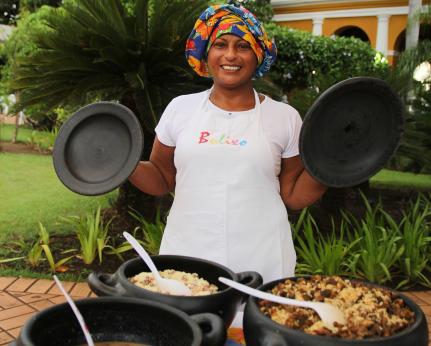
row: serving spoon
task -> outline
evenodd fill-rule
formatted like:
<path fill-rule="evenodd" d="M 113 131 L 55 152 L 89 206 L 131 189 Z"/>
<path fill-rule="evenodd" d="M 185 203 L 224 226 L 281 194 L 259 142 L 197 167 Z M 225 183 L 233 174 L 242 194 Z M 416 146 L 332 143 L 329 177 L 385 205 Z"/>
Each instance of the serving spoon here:
<path fill-rule="evenodd" d="M 336 322 L 340 324 L 345 324 L 346 322 L 345 318 L 342 312 L 336 307 L 328 303 L 305 301 L 293 299 L 282 297 L 255 289 L 223 277 L 218 277 L 219 281 L 227 285 L 252 296 L 262 299 L 278 303 L 313 309 L 319 316 L 325 325 L 329 328 L 333 328 L 333 323 Z"/>
<path fill-rule="evenodd" d="M 81 313 L 79 311 L 73 300 L 64 288 L 60 281 L 55 274 L 53 277 L 55 282 L 66 299 L 77 319 L 84 334 L 88 346 L 94 346 L 94 343 L 90 333 Z"/>
<path fill-rule="evenodd" d="M 158 287 L 162 290 L 174 295 L 178 295 L 191 296 L 191 290 L 184 284 L 178 280 L 163 278 L 161 276 L 150 256 L 137 240 L 131 235 L 127 232 L 123 232 L 123 235 L 147 265 L 153 275 Z"/>

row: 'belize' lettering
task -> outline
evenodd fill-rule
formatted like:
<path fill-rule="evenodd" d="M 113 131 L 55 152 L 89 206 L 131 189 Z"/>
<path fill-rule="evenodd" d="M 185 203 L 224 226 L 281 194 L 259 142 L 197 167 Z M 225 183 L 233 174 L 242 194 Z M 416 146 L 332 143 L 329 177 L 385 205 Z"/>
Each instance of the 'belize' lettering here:
<path fill-rule="evenodd" d="M 225 144 L 234 145 L 245 146 L 247 143 L 247 141 L 243 139 L 235 139 L 225 135 L 226 134 L 222 134 L 219 136 L 211 136 L 210 132 L 206 131 L 201 131 L 198 143 L 201 144 L 205 143 L 212 144 Z"/>

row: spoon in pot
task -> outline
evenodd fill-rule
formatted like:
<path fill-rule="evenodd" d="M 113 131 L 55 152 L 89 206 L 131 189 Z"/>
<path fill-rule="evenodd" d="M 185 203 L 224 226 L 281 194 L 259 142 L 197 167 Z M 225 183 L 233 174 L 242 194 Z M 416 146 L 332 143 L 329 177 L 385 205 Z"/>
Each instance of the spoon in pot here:
<path fill-rule="evenodd" d="M 123 235 L 126 239 L 145 262 L 152 273 L 157 284 L 160 289 L 174 295 L 178 295 L 191 296 L 191 290 L 184 284 L 178 280 L 162 278 L 159 273 L 155 265 L 148 254 L 138 241 L 131 235 L 127 232 L 123 232 Z"/>
<path fill-rule="evenodd" d="M 339 309 L 332 305 L 327 303 L 318 302 L 304 301 L 282 297 L 265 292 L 260 291 L 223 277 L 219 277 L 219 281 L 227 285 L 252 296 L 262 299 L 282 304 L 292 305 L 300 307 L 310 308 L 314 310 L 319 316 L 325 325 L 329 328 L 333 328 L 333 323 L 336 322 L 340 324 L 346 324 L 345 318 L 343 314 Z"/>
<path fill-rule="evenodd" d="M 94 346 L 94 343 L 90 334 L 87 326 L 82 316 L 74 302 L 65 289 L 56 275 L 53 275 L 54 280 L 55 282 L 66 299 L 77 319 L 84 334 L 88 346 Z"/>

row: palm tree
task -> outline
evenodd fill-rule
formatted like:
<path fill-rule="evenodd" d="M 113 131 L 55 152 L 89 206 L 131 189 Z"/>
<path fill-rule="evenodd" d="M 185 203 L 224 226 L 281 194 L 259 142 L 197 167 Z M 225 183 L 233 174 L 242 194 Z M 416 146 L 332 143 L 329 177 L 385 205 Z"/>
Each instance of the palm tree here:
<path fill-rule="evenodd" d="M 417 13 L 420 12 L 422 5 L 422 0 L 409 0 L 409 4 L 408 23 L 406 34 L 406 49 L 414 48 L 418 44 L 419 34 L 420 23 L 418 19 Z"/>
<path fill-rule="evenodd" d="M 196 80 L 193 72 L 188 66 L 184 56 L 185 41 L 197 17 L 207 4 L 207 0 L 137 0 L 133 1 L 117 0 L 65 0 L 60 7 L 49 9 L 43 17 L 44 30 L 36 30 L 31 34 L 31 38 L 37 49 L 29 55 L 16 60 L 12 70 L 11 91 L 20 93 L 19 109 L 34 105 L 43 105 L 48 109 L 60 106 L 79 106 L 98 99 L 109 100 L 117 100 L 134 111 L 143 126 L 145 138 L 144 151 L 144 158 L 148 157 L 154 137 L 154 128 L 163 110 L 172 98 L 178 95 L 202 90 L 208 84 L 203 80 Z M 148 203 L 153 201 L 126 182 L 121 188 L 117 206 L 122 211 L 127 210 L 129 205 L 148 216 L 154 211 L 154 205 L 149 208 Z"/>

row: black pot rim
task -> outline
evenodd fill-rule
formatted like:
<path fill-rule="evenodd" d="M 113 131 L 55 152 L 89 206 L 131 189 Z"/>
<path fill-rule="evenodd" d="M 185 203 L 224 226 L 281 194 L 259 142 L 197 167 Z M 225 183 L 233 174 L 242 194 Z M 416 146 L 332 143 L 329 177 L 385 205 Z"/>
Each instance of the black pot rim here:
<path fill-rule="evenodd" d="M 357 279 L 348 279 L 353 282 L 358 282 L 369 286 L 386 290 L 392 292 L 397 297 L 401 298 L 415 314 L 415 319 L 414 323 L 403 330 L 393 335 L 386 337 L 377 337 L 364 339 L 359 341 L 371 342 L 388 341 L 393 340 L 396 346 L 396 339 L 409 333 L 420 326 L 423 322 L 425 318 L 424 313 L 416 303 L 408 297 L 399 292 L 384 286 Z M 358 343 L 358 339 L 345 339 L 329 336 L 312 335 L 296 329 L 286 327 L 274 321 L 269 317 L 265 315 L 260 311 L 257 301 L 262 299 L 251 296 L 249 296 L 246 304 L 251 306 L 259 312 L 259 316 L 264 319 L 265 323 L 270 325 L 272 329 L 278 330 L 281 332 L 288 330 L 293 335 L 300 336 L 305 335 L 314 339 L 318 342 L 320 340 L 328 340 L 328 338 L 335 340 L 341 340 L 345 343 L 354 345 Z M 300 278 L 307 278 L 311 276 L 306 276 L 302 277 L 289 277 L 275 280 L 263 284 L 257 288 L 257 289 L 265 292 L 279 283 L 289 279 L 290 280 L 296 280 Z"/>
<path fill-rule="evenodd" d="M 61 127 L 55 141 L 53 152 L 53 163 L 55 171 L 60 181 L 68 188 L 72 191 L 82 195 L 94 196 L 108 193 L 124 183 L 139 163 L 143 149 L 143 132 L 140 123 L 132 111 L 124 105 L 115 102 L 105 101 L 101 101 L 84 106 L 76 111 Z M 78 176 L 73 171 L 83 167 L 71 168 L 68 162 L 68 154 L 67 147 L 73 137 L 79 135 L 83 129 L 88 128 L 89 121 L 97 119 L 99 115 L 108 115 L 114 118 L 123 124 L 127 130 L 131 142 L 127 158 L 123 165 L 119 169 L 115 170 L 111 169 L 111 177 L 108 179 L 103 179 L 93 182 L 89 182 Z M 99 127 L 103 129 L 104 127 L 103 117 L 98 122 Z M 114 138 L 120 138 L 122 133 L 116 132 Z M 74 153 L 82 157 L 82 151 Z M 83 150 L 88 150 L 88 148 L 84 148 Z"/>
<path fill-rule="evenodd" d="M 193 334 L 193 340 L 197 340 L 196 346 L 202 342 L 202 333 L 197 324 L 191 317 L 184 312 L 178 309 L 163 303 L 140 298 L 126 297 L 116 297 L 111 296 L 107 297 L 84 298 L 75 301 L 78 308 L 90 305 L 103 305 L 111 303 L 138 306 L 136 305 L 155 307 L 175 315 L 185 321 L 190 328 Z M 25 344 L 31 345 L 33 344 L 30 337 L 30 333 L 37 321 L 54 312 L 60 311 L 66 308 L 70 310 L 70 314 L 73 314 L 68 303 L 66 302 L 52 306 L 38 312 L 29 319 L 22 328 L 20 332 L 19 339 Z"/>

